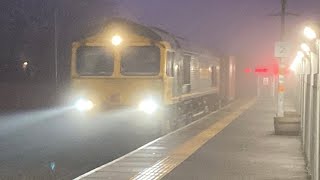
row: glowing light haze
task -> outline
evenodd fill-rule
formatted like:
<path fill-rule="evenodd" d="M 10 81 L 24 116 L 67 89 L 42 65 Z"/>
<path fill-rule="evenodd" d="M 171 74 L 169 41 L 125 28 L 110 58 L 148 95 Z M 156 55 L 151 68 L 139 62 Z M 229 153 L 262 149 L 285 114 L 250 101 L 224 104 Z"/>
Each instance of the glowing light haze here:
<path fill-rule="evenodd" d="M 215 50 L 231 54 L 242 55 L 256 61 L 267 61 L 273 58 L 274 41 L 278 40 L 280 35 L 280 18 L 268 15 L 280 13 L 280 0 L 243 0 L 239 1 L 231 0 L 154 0 L 121 0 L 121 13 L 130 18 L 150 25 L 159 26 L 169 31 L 205 45 L 207 47 L 213 47 Z M 307 20 L 314 19 L 320 20 L 320 1 L 316 0 L 288 0 L 288 11 L 300 14 L 300 17 L 287 17 L 287 27 L 288 37 L 291 41 L 295 41 L 295 37 L 301 29 L 297 25 Z"/>

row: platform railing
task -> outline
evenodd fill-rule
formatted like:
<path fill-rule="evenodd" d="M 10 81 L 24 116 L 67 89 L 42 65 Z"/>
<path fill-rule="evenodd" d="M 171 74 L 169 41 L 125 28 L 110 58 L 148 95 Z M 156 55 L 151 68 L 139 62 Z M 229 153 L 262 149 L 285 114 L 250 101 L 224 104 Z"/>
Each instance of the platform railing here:
<path fill-rule="evenodd" d="M 299 71 L 297 71 L 297 77 L 299 81 L 297 84 L 297 89 L 299 90 L 298 97 L 298 103 L 299 111 L 301 119 L 301 130 L 302 148 L 304 153 L 307 166 L 307 170 L 310 176 L 311 180 L 320 180 L 320 168 L 319 164 L 320 160 L 319 148 L 320 132 L 320 78 L 319 71 L 320 67 L 319 58 L 320 50 L 319 52 L 320 43 L 319 39 L 314 42 L 314 49 L 310 53 L 306 53 L 305 56 L 300 64 Z"/>

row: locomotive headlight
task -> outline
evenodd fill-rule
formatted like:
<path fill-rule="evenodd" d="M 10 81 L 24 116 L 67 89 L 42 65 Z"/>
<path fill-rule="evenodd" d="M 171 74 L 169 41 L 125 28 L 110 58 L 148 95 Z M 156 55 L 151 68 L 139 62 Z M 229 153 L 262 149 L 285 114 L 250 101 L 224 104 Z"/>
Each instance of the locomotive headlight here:
<path fill-rule="evenodd" d="M 80 98 L 82 99 L 78 99 L 75 103 L 75 108 L 80 111 L 88 111 L 92 109 L 94 105 L 93 102 L 87 99 Z"/>
<path fill-rule="evenodd" d="M 148 114 L 151 114 L 155 112 L 158 108 L 158 104 L 152 99 L 147 99 L 142 101 L 141 101 L 139 105 L 139 110 L 144 112 Z"/>
<path fill-rule="evenodd" d="M 112 44 L 115 46 L 119 46 L 122 42 L 123 41 L 122 37 L 118 35 L 114 35 L 111 40 Z"/>

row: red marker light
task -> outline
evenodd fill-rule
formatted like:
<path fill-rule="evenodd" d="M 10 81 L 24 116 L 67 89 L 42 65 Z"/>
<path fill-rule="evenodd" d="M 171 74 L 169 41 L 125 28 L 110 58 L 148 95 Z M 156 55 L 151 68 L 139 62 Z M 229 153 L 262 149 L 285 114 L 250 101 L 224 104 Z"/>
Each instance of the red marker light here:
<path fill-rule="evenodd" d="M 273 64 L 273 73 L 274 75 L 278 75 L 279 73 L 279 68 L 278 64 Z"/>
<path fill-rule="evenodd" d="M 256 68 L 255 71 L 257 73 L 267 73 L 268 71 L 268 69 L 266 68 Z"/>
<path fill-rule="evenodd" d="M 251 69 L 249 68 L 247 68 L 243 71 L 246 73 L 251 73 Z"/>

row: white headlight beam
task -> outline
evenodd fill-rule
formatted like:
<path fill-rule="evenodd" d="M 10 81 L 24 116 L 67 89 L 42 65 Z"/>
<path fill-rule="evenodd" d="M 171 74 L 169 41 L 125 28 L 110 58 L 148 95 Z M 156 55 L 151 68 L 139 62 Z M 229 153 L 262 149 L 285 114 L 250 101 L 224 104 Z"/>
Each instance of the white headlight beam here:
<path fill-rule="evenodd" d="M 139 104 L 139 110 L 144 112 L 148 114 L 153 114 L 158 108 L 158 104 L 154 101 L 152 99 L 148 99 L 143 101 Z"/>
<path fill-rule="evenodd" d="M 77 100 L 75 104 L 75 108 L 80 111 L 88 111 L 92 109 L 94 105 L 93 105 L 92 101 L 85 99 L 80 99 L 78 100 Z"/>

